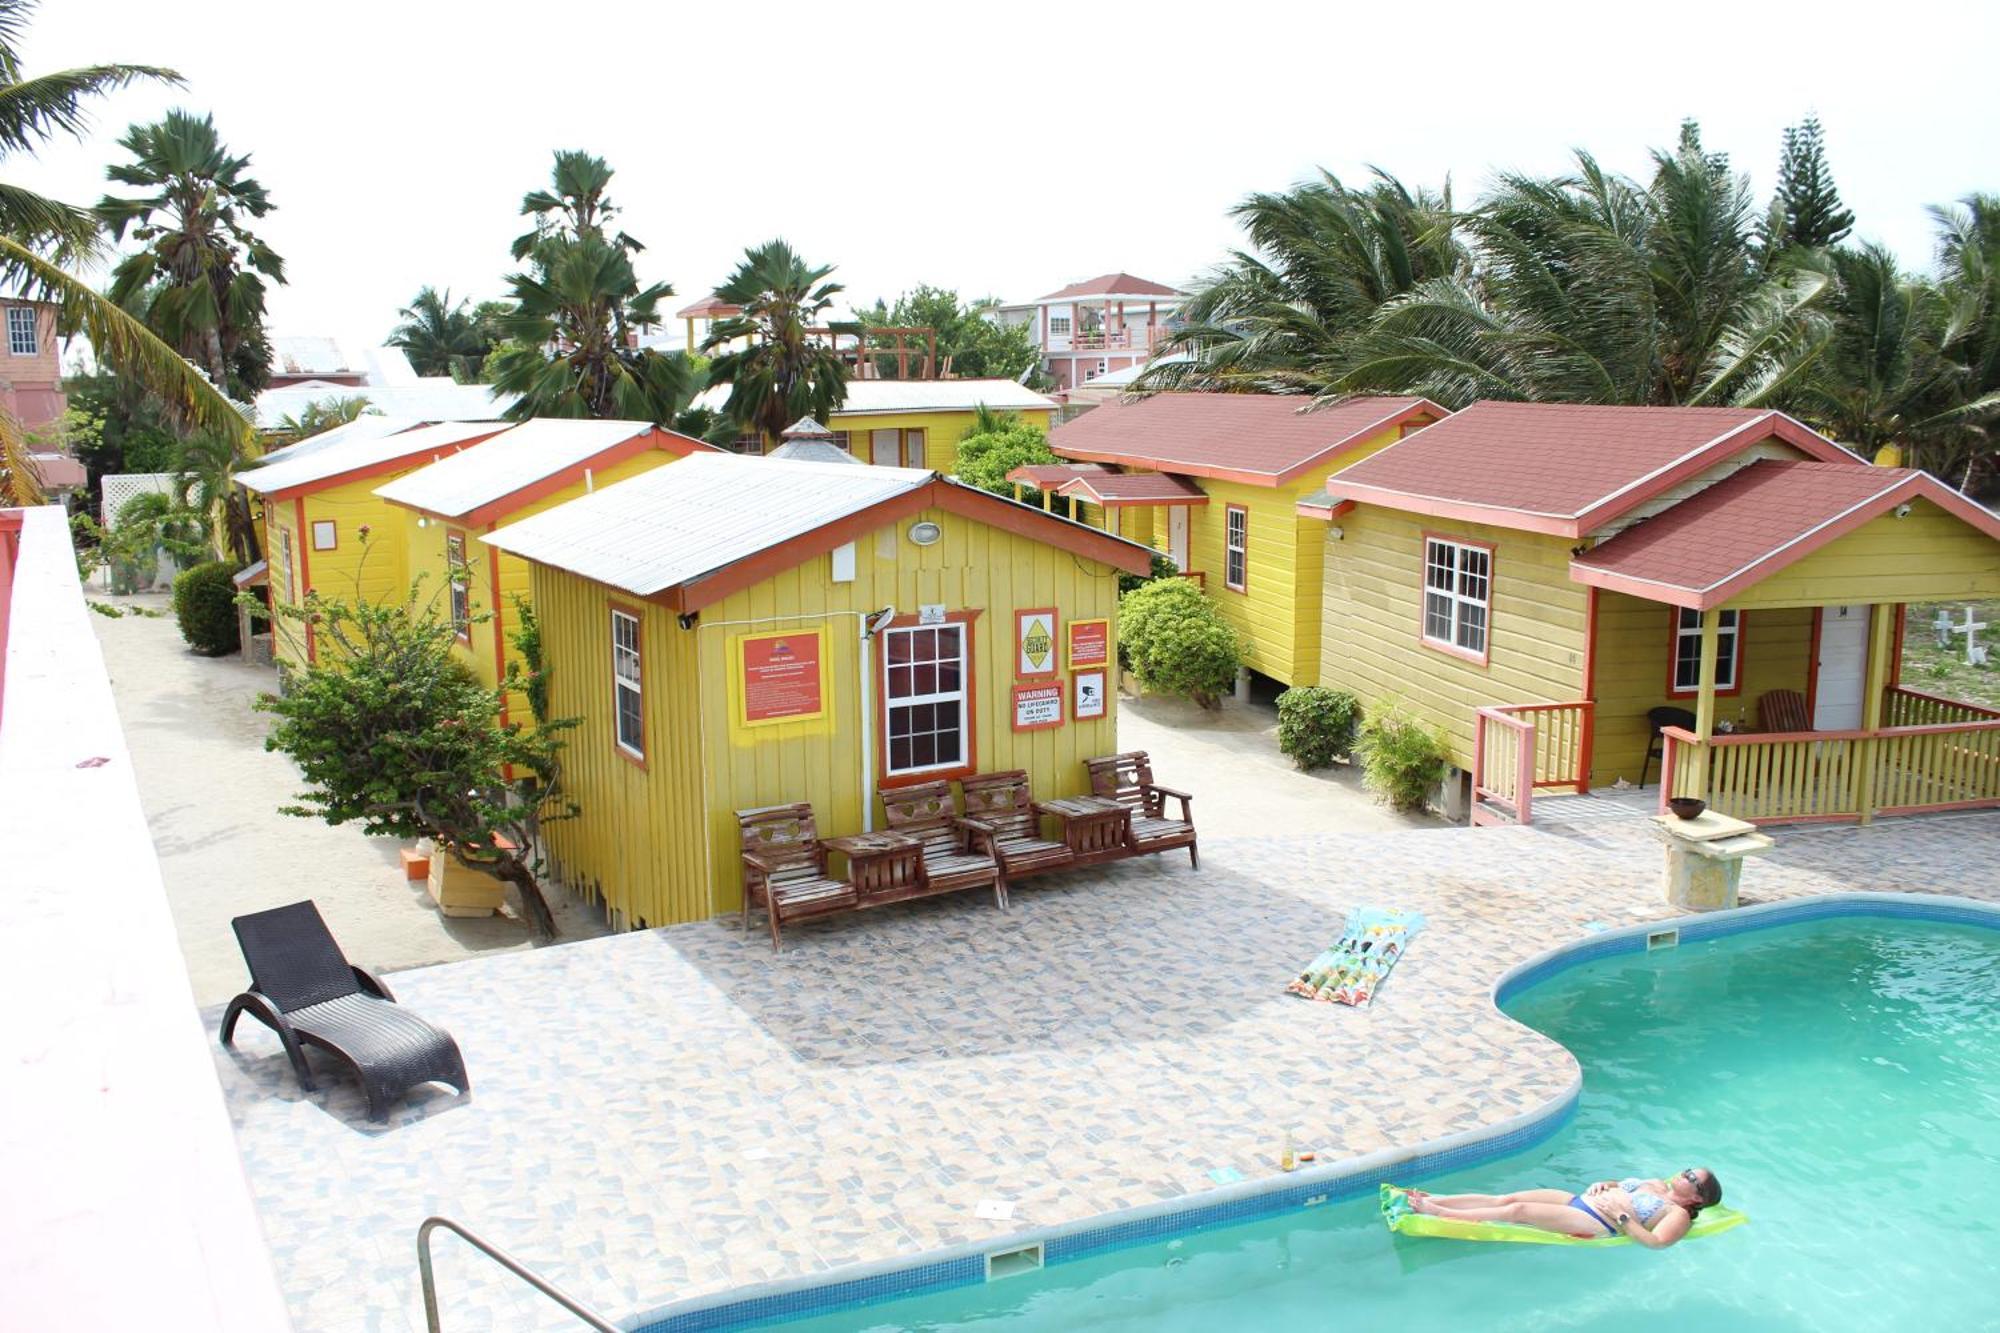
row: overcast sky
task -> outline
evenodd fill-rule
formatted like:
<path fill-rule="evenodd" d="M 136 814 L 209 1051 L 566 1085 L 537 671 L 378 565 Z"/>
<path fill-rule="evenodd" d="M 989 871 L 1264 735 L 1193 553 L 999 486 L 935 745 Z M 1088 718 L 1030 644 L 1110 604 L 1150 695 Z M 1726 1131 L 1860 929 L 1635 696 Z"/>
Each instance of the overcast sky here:
<path fill-rule="evenodd" d="M 29 73 L 106 60 L 169 65 L 187 77 L 185 89 L 130 89 L 99 104 L 95 134 L 7 164 L 7 176 L 74 202 L 95 202 L 125 126 L 178 105 L 210 113 L 278 205 L 261 230 L 288 263 L 290 284 L 270 298 L 273 331 L 379 342 L 422 283 L 477 297 L 500 295 L 521 194 L 546 182 L 552 148 L 585 148 L 609 159 L 625 228 L 647 245 L 640 276 L 674 284 L 673 310 L 719 283 L 745 246 L 782 234 L 814 262 L 834 263 L 857 304 L 924 282 L 1018 300 L 1113 269 L 1180 285 L 1235 243 L 1227 209 L 1248 191 L 1283 188 L 1322 167 L 1355 182 L 1375 163 L 1414 184 L 1450 181 L 1465 204 L 1502 168 L 1555 173 L 1583 146 L 1612 168 L 1637 174 L 1690 114 L 1767 199 L 1784 127 L 1815 111 L 1825 125 L 1836 179 L 1863 235 L 1887 242 L 1912 266 L 1931 262 L 1927 205 L 2000 186 L 2000 103 L 1991 73 L 2000 6 L 1904 1 L 1888 23 L 1789 5 L 1409 5 L 1366 13 L 1327 3 L 1085 4 L 702 3 L 574 4 L 408 0 L 294 7 L 265 0 L 57 0 L 31 21 L 24 50 Z"/>

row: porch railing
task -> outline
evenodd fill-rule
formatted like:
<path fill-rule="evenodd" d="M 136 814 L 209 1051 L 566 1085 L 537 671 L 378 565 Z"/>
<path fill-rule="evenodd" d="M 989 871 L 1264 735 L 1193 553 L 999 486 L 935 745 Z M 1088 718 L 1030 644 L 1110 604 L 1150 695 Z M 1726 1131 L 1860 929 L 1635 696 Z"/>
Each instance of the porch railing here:
<path fill-rule="evenodd" d="M 1530 824 L 1535 791 L 1563 787 L 1581 794 L 1589 789 L 1585 763 L 1595 706 L 1587 700 L 1559 703 L 1483 707 L 1475 710 L 1472 822 L 1476 824 Z"/>
<path fill-rule="evenodd" d="M 2000 712 L 1891 687 L 1884 717 L 1940 717 L 1944 719 L 1861 730 L 1716 735 L 1707 743 L 1708 769 L 1704 782 L 1696 758 L 1703 744 L 1692 733 L 1674 726 L 1662 729 L 1666 744 L 1661 786 L 1662 808 L 1668 795 L 1699 796 L 1721 813 L 1761 823 L 1864 819 L 1880 814 L 1902 814 L 2000 806 Z"/>
<path fill-rule="evenodd" d="M 1885 693 L 1883 722 L 1885 726 L 1897 727 L 2000 720 L 2000 711 L 1965 702 L 1928 694 L 1892 685 Z"/>

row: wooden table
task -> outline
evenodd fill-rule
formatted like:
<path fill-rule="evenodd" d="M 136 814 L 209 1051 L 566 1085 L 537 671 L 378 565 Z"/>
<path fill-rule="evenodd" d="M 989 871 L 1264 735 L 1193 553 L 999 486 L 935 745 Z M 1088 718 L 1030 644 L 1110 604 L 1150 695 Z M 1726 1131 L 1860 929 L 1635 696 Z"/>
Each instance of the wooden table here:
<path fill-rule="evenodd" d="M 1062 825 L 1064 842 L 1074 857 L 1073 864 L 1116 859 L 1131 855 L 1131 808 L 1119 801 L 1097 796 L 1081 796 L 1035 803 L 1034 810 L 1055 817 Z"/>
<path fill-rule="evenodd" d="M 849 881 L 855 885 L 862 905 L 877 904 L 920 895 L 924 892 L 922 869 L 922 845 L 919 840 L 897 832 L 878 831 L 825 839 L 823 845 L 847 858 Z"/>

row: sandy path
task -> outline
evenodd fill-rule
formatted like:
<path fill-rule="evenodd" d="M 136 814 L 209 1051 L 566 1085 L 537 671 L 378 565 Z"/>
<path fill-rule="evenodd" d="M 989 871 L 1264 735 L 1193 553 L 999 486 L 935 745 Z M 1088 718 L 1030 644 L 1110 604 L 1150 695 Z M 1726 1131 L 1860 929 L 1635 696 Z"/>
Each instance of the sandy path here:
<path fill-rule="evenodd" d="M 524 925 L 509 917 L 446 920 L 433 909 L 421 885 L 403 880 L 396 842 L 277 813 L 299 784 L 289 759 L 262 749 L 268 719 L 250 708 L 255 695 L 275 687 L 275 674 L 235 658 L 206 659 L 187 652 L 169 613 L 162 617 L 94 618 L 196 997 L 204 1005 L 226 1000 L 243 988 L 247 975 L 228 922 L 237 914 L 313 898 L 349 957 L 363 966 L 388 971 L 529 946 Z M 565 940 L 604 933 L 593 913 L 550 891 Z M 143 595 L 110 601 L 166 610 L 164 596 Z M 79 849 L 79 866 L 88 870 L 88 849 Z"/>

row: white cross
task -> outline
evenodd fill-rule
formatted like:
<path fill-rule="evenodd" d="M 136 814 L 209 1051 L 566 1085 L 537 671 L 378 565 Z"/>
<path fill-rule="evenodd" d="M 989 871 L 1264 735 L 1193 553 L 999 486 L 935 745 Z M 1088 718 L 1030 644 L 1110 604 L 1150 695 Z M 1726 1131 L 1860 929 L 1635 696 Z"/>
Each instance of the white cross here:
<path fill-rule="evenodd" d="M 1972 608 L 1968 606 L 1964 612 L 1964 622 L 1955 624 L 1950 622 L 1946 612 L 1939 610 L 1937 623 L 1942 643 L 1945 631 L 1951 634 L 1962 634 L 1966 636 L 1966 659 L 1969 665 L 1982 665 L 1987 659 L 1987 648 L 1977 642 L 1977 632 L 1987 627 L 1986 622 L 1975 621 Z"/>

